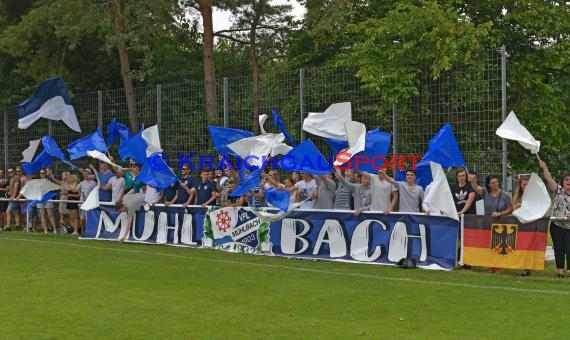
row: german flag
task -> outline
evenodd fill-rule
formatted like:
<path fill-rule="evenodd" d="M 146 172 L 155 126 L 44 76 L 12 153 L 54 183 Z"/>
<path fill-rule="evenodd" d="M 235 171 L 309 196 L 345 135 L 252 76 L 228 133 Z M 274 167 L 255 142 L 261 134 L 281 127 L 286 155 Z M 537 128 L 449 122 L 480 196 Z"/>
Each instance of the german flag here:
<path fill-rule="evenodd" d="M 547 238 L 548 220 L 544 218 L 530 223 L 522 224 L 514 217 L 504 217 L 496 218 L 488 216 L 464 215 L 464 263 L 468 265 L 488 267 L 522 269 L 543 270 Z"/>

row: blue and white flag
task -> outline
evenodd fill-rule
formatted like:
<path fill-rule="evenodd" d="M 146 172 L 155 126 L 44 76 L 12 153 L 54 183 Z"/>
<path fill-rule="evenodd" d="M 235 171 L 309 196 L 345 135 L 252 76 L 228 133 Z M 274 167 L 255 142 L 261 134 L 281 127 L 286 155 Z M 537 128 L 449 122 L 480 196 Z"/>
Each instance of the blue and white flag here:
<path fill-rule="evenodd" d="M 279 165 L 282 169 L 289 171 L 294 171 L 305 172 L 314 175 L 320 176 L 329 174 L 333 171 L 331 166 L 312 142 L 310 138 L 297 145 L 286 155 L 280 160 Z"/>
<path fill-rule="evenodd" d="M 139 174 L 136 178 L 136 183 L 141 182 L 151 186 L 155 188 L 159 191 L 169 187 L 179 179 L 173 174 L 173 173 L 168 166 L 164 161 L 159 155 L 153 155 L 146 160 L 143 165 L 141 169 Z"/>
<path fill-rule="evenodd" d="M 71 103 L 63 78 L 53 78 L 42 82 L 33 94 L 23 102 L 16 106 L 19 116 L 19 122 L 18 127 L 21 129 L 26 129 L 39 119 L 44 118 L 52 120 L 62 120 L 68 127 L 77 132 L 81 132 L 74 108 Z"/>
<path fill-rule="evenodd" d="M 147 157 L 146 151 L 147 149 L 147 144 L 144 140 L 142 136 L 144 129 L 140 128 L 142 129 L 135 135 L 127 139 L 121 138 L 121 139 L 118 151 L 119 156 L 124 160 L 133 159 L 136 163 L 140 164 L 144 164 Z"/>
<path fill-rule="evenodd" d="M 23 169 L 25 173 L 29 176 L 47 167 L 51 167 L 53 164 L 53 157 L 49 153 L 44 150 L 31 162 L 26 162 L 22 164 Z"/>
<path fill-rule="evenodd" d="M 127 139 L 131 137 L 132 137 L 132 135 L 129 129 L 126 125 L 119 122 L 115 119 L 113 119 L 113 121 L 107 126 L 108 136 L 106 142 L 109 147 L 117 138 L 122 139 Z"/>
<path fill-rule="evenodd" d="M 291 193 L 285 190 L 278 190 L 273 188 L 269 188 L 264 193 L 266 201 L 270 203 L 284 212 L 287 212 L 289 207 Z"/>
<path fill-rule="evenodd" d="M 287 140 L 292 146 L 296 146 L 296 142 L 295 141 L 289 133 L 285 125 L 285 124 L 279 115 L 276 109 L 272 109 L 272 114 L 274 118 L 274 126 L 278 126 L 281 131 L 284 135 Z"/>
<path fill-rule="evenodd" d="M 46 152 L 50 155 L 59 159 L 73 168 L 76 168 L 76 166 L 68 161 L 67 159 L 57 144 L 57 142 L 50 136 L 45 135 L 47 136 L 42 137 L 42 144 L 44 148 L 45 153 Z"/>
<path fill-rule="evenodd" d="M 227 146 L 228 145 L 244 138 L 252 137 L 254 136 L 253 132 L 245 130 L 240 129 L 226 128 L 214 126 L 207 126 L 213 141 L 214 147 L 219 153 L 223 155 L 227 154 L 235 156 L 239 156 Z"/>
<path fill-rule="evenodd" d="M 69 144 L 67 147 L 70 158 L 72 160 L 87 156 L 87 151 L 91 151 L 96 150 L 102 152 L 108 152 L 107 146 L 103 137 L 101 130 L 97 127 L 96 131 Z"/>
<path fill-rule="evenodd" d="M 236 189 L 227 195 L 233 197 L 238 196 L 242 196 L 246 194 L 247 192 L 260 184 L 260 179 L 261 169 L 254 170 L 247 178 L 243 180 L 239 186 L 235 188 Z"/>
<path fill-rule="evenodd" d="M 424 155 L 421 160 L 423 162 L 427 162 L 431 161 L 439 164 L 445 168 L 454 166 L 459 167 L 465 166 L 465 162 L 461 151 L 452 130 L 451 124 L 447 122 L 428 143 L 429 147 L 428 151 Z"/>

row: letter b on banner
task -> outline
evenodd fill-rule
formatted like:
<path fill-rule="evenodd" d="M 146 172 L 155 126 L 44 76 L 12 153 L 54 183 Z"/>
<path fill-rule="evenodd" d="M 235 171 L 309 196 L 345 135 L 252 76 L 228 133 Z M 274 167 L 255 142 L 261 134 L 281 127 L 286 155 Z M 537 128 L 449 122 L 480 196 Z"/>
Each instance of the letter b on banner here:
<path fill-rule="evenodd" d="M 310 227 L 309 222 L 302 220 L 286 218 L 282 220 L 281 237 L 281 249 L 284 254 L 300 254 L 306 251 L 309 247 L 309 243 L 303 236 L 309 233 Z M 303 226 L 303 230 L 299 233 L 297 233 L 297 222 Z M 297 239 L 301 242 L 302 246 L 297 252 L 296 249 Z"/>

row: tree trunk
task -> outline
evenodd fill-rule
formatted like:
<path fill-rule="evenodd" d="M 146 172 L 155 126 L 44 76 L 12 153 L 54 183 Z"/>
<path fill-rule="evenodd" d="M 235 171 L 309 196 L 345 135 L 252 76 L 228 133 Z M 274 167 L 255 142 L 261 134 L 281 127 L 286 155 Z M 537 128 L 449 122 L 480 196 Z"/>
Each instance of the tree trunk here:
<path fill-rule="evenodd" d="M 260 75 L 261 71 L 258 59 L 257 48 L 257 31 L 261 18 L 265 13 L 265 8 L 267 5 L 267 0 L 261 0 L 254 4 L 254 16 L 251 25 L 249 35 L 250 57 L 252 68 L 252 124 L 254 134 L 260 134 L 259 121 L 259 116 L 260 112 L 259 105 L 260 79 Z"/>
<path fill-rule="evenodd" d="M 127 101 L 128 116 L 130 129 L 134 133 L 138 132 L 139 129 L 138 124 L 135 93 L 132 79 L 130 75 L 131 71 L 130 66 L 127 49 L 124 41 L 122 37 L 125 32 L 124 21 L 122 12 L 123 10 L 123 0 L 115 0 L 116 9 L 114 27 L 116 32 L 119 37 L 117 40 L 117 46 L 120 63 L 120 71 Z"/>
<path fill-rule="evenodd" d="M 218 125 L 218 113 L 215 76 L 214 53 L 214 38 L 212 12 L 213 0 L 197 0 L 203 23 L 203 53 L 204 75 L 204 84 L 206 99 L 206 107 L 208 118 L 208 123 L 214 125 Z"/>

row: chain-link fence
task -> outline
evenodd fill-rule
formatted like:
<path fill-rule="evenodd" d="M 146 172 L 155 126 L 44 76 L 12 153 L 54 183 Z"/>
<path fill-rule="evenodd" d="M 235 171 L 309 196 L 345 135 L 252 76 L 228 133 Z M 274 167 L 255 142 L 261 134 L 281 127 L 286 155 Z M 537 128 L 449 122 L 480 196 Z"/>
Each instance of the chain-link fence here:
<path fill-rule="evenodd" d="M 351 101 L 353 120 L 364 123 L 369 130 L 378 127 L 383 131 L 392 132 L 392 153 L 403 155 L 418 155 L 427 151 L 429 141 L 446 122 L 450 122 L 469 167 L 483 174 L 490 173 L 506 175 L 506 148 L 495 134 L 505 112 L 505 77 L 506 53 L 502 50 L 487 50 L 480 56 L 485 61 L 483 67 L 463 65 L 443 74 L 436 80 L 431 79 L 427 71 L 425 77 L 417 79 L 419 94 L 407 102 L 387 108 L 380 98 L 363 91 L 354 69 L 338 68 L 318 68 L 303 70 L 274 72 L 266 71 L 259 80 L 259 89 L 253 92 L 251 76 L 224 78 L 216 83 L 220 121 L 224 126 L 257 131 L 258 114 L 270 114 L 272 108 L 277 109 L 295 140 L 310 138 L 326 156 L 331 151 L 321 138 L 302 131 L 302 121 L 308 112 L 322 112 L 332 103 Z M 215 154 L 207 129 L 207 118 L 203 81 L 189 83 L 160 85 L 136 89 L 138 121 L 147 127 L 159 123 L 162 146 L 168 154 L 174 167 L 178 166 L 178 153 L 196 152 L 199 156 Z M 4 168 L 18 164 L 21 158 L 21 151 L 28 146 L 29 141 L 50 133 L 62 148 L 82 135 L 70 130 L 61 122 L 38 121 L 25 131 L 17 128 L 17 114 L 13 108 L 3 108 L 4 120 L 4 134 L 0 141 L 4 155 Z M 128 121 L 127 106 L 124 90 L 110 90 L 77 94 L 72 98 L 83 133 L 90 133 L 98 126 L 106 133 L 106 126 L 115 118 L 124 123 Z M 272 132 L 278 131 L 268 122 L 265 130 Z M 88 160 L 78 160 L 78 165 L 84 165 Z M 64 168 L 63 164 L 57 163 L 56 168 Z M 110 153 L 115 153 L 118 147 L 114 146 Z"/>

